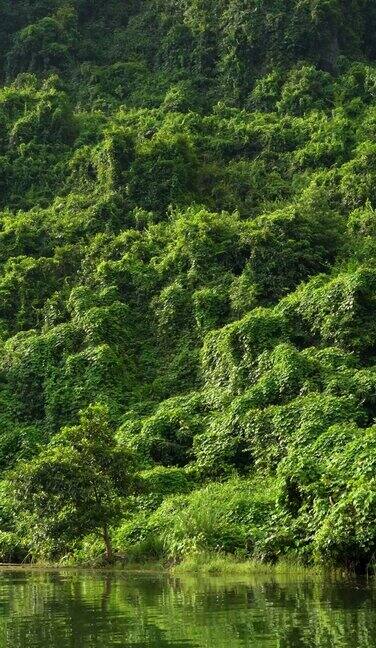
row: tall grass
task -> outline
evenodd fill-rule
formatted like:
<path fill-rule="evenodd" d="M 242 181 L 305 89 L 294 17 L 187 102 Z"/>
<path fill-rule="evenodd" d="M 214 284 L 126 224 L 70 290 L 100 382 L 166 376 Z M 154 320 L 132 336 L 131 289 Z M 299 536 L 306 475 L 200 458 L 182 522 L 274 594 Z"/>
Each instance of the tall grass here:
<path fill-rule="evenodd" d="M 171 570 L 174 575 L 186 574 L 221 575 L 273 574 L 305 575 L 318 575 L 323 573 L 323 568 L 319 566 L 313 567 L 304 565 L 293 559 L 284 558 L 275 564 L 269 564 L 254 560 L 237 559 L 236 557 L 215 552 L 198 552 L 184 558 L 180 563 L 172 567 Z"/>

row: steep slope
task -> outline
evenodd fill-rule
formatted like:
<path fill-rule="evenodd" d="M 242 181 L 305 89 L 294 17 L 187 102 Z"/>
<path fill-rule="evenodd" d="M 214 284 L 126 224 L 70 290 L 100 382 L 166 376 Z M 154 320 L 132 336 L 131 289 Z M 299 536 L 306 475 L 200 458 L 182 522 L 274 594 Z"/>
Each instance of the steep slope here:
<path fill-rule="evenodd" d="M 61 428 L 77 423 L 79 411 L 95 403 L 105 404 L 120 447 L 134 451 L 142 471 L 142 494 L 125 499 L 121 523 L 111 531 L 117 550 L 138 557 L 168 555 L 178 559 L 195 550 L 218 550 L 271 560 L 290 553 L 306 561 L 323 560 L 364 569 L 373 561 L 376 547 L 376 263 L 376 123 L 375 8 L 373 0 L 289 0 L 233 0 L 225 2 L 195 0 L 36 2 L 0 2 L 0 45 L 3 85 L 0 91 L 0 463 L 3 476 L 0 547 L 3 558 L 88 556 L 100 551 L 93 536 L 56 545 L 41 533 L 36 544 L 28 510 L 20 511 L 12 495 L 12 474 L 45 452 Z"/>

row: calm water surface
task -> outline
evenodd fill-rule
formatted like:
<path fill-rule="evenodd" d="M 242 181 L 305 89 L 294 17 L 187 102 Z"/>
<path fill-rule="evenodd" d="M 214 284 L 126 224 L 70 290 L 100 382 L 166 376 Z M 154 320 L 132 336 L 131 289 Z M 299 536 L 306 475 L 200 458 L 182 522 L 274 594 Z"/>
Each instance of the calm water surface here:
<path fill-rule="evenodd" d="M 327 580 L 256 575 L 242 580 L 215 578 L 196 579 L 192 577 L 177 578 L 161 575 L 131 575 L 124 573 L 73 572 L 69 571 L 47 572 L 7 571 L 0 572 L 0 648 L 107 648 L 115 646 L 179 648 L 241 648 L 245 647 L 270 648 L 376 648 L 376 583 L 363 581 Z"/>

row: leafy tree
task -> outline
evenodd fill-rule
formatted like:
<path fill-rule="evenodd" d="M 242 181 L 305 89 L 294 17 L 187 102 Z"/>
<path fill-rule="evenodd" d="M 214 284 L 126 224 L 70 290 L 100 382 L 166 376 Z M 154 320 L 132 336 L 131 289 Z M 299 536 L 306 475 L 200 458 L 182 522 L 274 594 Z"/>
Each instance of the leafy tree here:
<path fill-rule="evenodd" d="M 21 462 L 12 476 L 15 499 L 22 511 L 27 511 L 31 533 L 35 535 L 34 541 L 45 543 L 47 548 L 62 549 L 65 544 L 83 537 L 87 534 L 93 532 L 100 534 L 105 547 L 106 558 L 109 562 L 114 558 L 109 528 L 121 517 L 121 498 L 130 494 L 135 483 L 135 459 L 129 452 L 117 448 L 109 421 L 107 407 L 97 404 L 80 413 L 80 420 L 77 426 L 63 429 L 41 452 L 36 458 L 28 462 Z"/>

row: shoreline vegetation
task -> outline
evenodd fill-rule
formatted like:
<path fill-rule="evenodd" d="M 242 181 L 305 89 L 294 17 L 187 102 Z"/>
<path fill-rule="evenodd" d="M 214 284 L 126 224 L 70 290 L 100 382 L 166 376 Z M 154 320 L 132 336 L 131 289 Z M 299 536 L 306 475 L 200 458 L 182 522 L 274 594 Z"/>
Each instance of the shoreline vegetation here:
<path fill-rule="evenodd" d="M 0 561 L 44 564 L 112 565 L 120 554 L 134 565 L 152 561 L 183 571 L 241 572 L 262 564 L 261 570 L 298 569 L 297 564 L 370 575 L 376 561 L 376 0 L 80 0 L 0 0 Z"/>
<path fill-rule="evenodd" d="M 0 563 L 0 572 L 9 570 L 34 571 L 91 571 L 100 573 L 145 574 L 166 575 L 175 577 L 184 576 L 206 577 L 215 576 L 234 578 L 252 576 L 259 577 L 271 577 L 276 576 L 294 579 L 306 578 L 339 579 L 359 578 L 359 574 L 350 569 L 338 568 L 323 565 L 314 567 L 305 565 L 294 560 L 284 559 L 274 564 L 269 564 L 253 560 L 237 559 L 233 556 L 216 553 L 201 552 L 187 557 L 178 564 L 160 561 L 128 562 L 124 560 L 116 560 L 113 564 L 83 563 L 56 563 L 40 562 L 19 564 Z M 371 569 L 362 576 L 373 580 L 376 576 L 375 569 Z"/>

